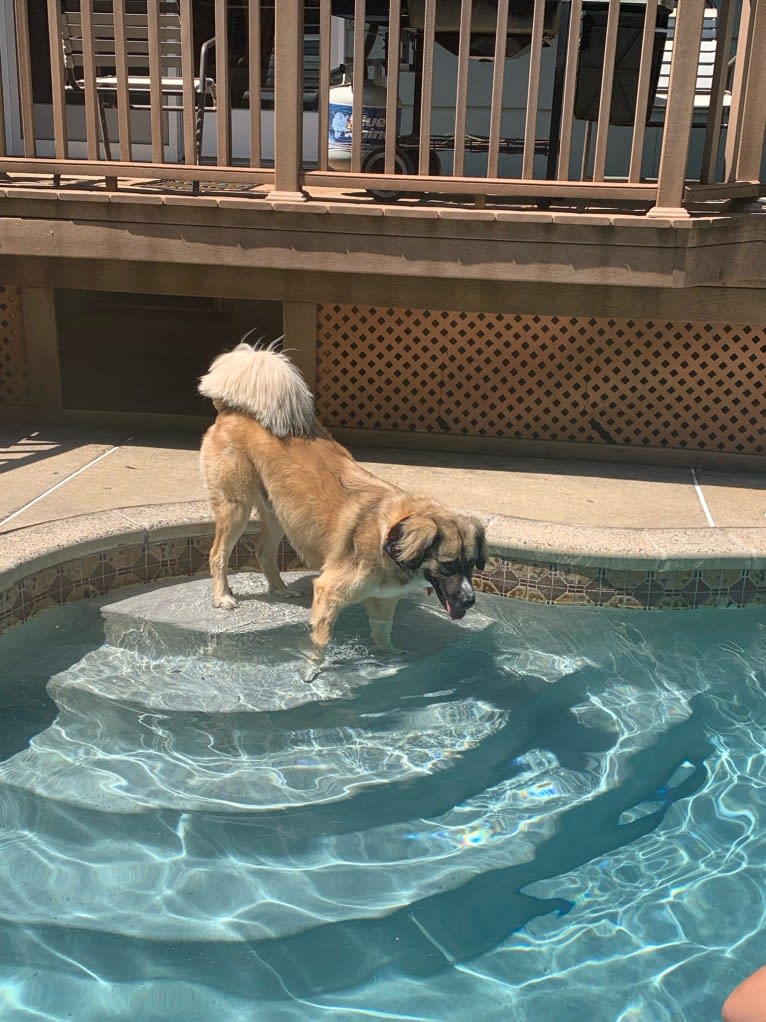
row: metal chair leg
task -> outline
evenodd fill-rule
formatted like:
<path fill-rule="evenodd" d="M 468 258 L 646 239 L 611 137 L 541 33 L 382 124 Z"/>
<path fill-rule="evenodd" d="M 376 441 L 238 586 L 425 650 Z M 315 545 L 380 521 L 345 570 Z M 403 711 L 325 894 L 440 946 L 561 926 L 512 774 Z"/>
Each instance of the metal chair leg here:
<path fill-rule="evenodd" d="M 105 158 L 107 161 L 111 161 L 111 150 L 109 138 L 106 115 L 103 101 L 100 95 L 98 97 L 98 106 L 100 123 L 103 143 L 104 144 Z"/>

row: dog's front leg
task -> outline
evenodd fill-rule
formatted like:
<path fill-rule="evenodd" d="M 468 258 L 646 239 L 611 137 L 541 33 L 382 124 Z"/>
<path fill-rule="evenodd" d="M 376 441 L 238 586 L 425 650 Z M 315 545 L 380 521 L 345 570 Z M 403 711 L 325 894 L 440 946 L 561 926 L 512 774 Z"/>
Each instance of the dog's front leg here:
<path fill-rule="evenodd" d="M 325 569 L 314 581 L 314 591 L 311 616 L 311 637 L 316 655 L 320 654 L 330 640 L 335 622 L 341 610 L 350 604 L 358 601 L 362 588 L 361 582 L 349 577 L 346 569 Z"/>
<path fill-rule="evenodd" d="M 335 621 L 344 604 L 341 602 L 328 599 L 324 596 L 317 597 L 317 588 L 315 580 L 314 596 L 310 621 L 311 627 L 311 639 L 313 644 L 315 656 L 319 656 L 330 640 Z"/>
<path fill-rule="evenodd" d="M 391 640 L 393 621 L 396 606 L 399 601 L 399 597 L 387 598 L 378 598 L 365 599 L 364 604 L 367 612 L 373 644 L 384 650 L 393 651 L 394 647 Z"/>

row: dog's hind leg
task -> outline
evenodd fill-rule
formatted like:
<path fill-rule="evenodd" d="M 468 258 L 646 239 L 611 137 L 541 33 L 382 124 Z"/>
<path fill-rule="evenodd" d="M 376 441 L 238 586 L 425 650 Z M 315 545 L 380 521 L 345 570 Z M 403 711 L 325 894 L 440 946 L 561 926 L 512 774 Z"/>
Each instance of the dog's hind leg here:
<path fill-rule="evenodd" d="M 396 606 L 399 601 L 399 597 L 385 598 L 369 598 L 363 602 L 367 612 L 373 643 L 382 649 L 390 651 L 394 649 L 391 638 L 394 614 Z"/>
<path fill-rule="evenodd" d="M 211 505 L 215 520 L 215 538 L 210 552 L 209 561 L 213 587 L 213 606 L 229 610 L 236 608 L 238 604 L 230 589 L 227 574 L 228 563 L 235 545 L 248 523 L 252 508 L 249 502 L 235 500 L 216 494 L 211 494 Z"/>
<path fill-rule="evenodd" d="M 295 595 L 285 584 L 279 572 L 278 565 L 278 551 L 284 532 L 265 494 L 259 491 L 256 496 L 255 502 L 260 522 L 260 530 L 256 545 L 256 551 L 261 569 L 268 583 L 269 592 L 285 596 L 291 596 Z"/>

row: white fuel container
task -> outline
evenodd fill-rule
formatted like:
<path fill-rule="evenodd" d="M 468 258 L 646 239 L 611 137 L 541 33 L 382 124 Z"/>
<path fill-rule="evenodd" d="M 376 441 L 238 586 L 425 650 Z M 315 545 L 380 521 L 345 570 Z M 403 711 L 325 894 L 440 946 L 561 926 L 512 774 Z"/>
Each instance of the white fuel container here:
<path fill-rule="evenodd" d="M 330 168 L 340 171 L 351 169 L 353 99 L 352 81 L 350 73 L 344 73 L 342 81 L 329 89 L 328 161 Z M 374 71 L 374 78 L 367 77 L 364 82 L 362 101 L 362 161 L 369 152 L 385 145 L 387 91 L 384 82 L 384 61 L 371 61 L 368 70 Z M 397 109 L 397 135 L 399 130 L 401 110 Z"/>

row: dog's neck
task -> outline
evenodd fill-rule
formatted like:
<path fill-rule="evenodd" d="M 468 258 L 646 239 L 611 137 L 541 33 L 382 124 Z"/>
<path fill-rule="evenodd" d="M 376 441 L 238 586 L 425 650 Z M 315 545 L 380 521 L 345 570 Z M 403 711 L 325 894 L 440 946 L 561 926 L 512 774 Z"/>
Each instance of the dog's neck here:
<path fill-rule="evenodd" d="M 408 516 L 404 516 L 393 524 L 389 529 L 383 544 L 383 549 L 387 556 L 403 571 L 408 573 L 412 573 L 399 558 L 398 553 L 398 544 L 401 537 L 402 526 Z"/>

